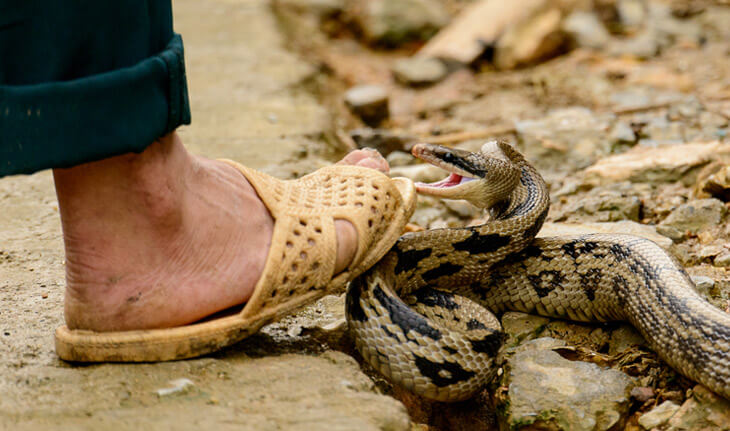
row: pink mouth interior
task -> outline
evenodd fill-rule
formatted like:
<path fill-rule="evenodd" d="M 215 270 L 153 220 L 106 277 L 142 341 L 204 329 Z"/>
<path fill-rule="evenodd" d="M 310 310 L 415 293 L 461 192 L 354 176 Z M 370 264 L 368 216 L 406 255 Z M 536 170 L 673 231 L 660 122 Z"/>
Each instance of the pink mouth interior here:
<path fill-rule="evenodd" d="M 474 178 L 464 177 L 455 173 L 450 173 L 450 175 L 444 179 L 440 181 L 432 183 L 422 183 L 420 182 L 416 183 L 417 187 L 438 188 L 446 188 L 456 186 L 472 180 Z"/>

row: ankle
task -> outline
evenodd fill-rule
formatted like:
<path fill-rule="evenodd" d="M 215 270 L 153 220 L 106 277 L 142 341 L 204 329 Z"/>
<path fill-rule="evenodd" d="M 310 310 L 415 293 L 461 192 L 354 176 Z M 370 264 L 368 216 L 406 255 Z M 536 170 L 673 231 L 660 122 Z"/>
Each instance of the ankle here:
<path fill-rule="evenodd" d="M 67 169 L 54 169 L 54 178 L 64 234 L 72 236 L 82 233 L 78 231 L 88 225 L 89 219 L 129 221 L 128 215 L 136 215 L 138 219 L 170 225 L 180 221 L 178 216 L 184 195 L 185 180 L 193 161 L 178 139 L 177 135 L 173 133 L 153 143 L 141 154 L 127 154 L 81 165 Z"/>

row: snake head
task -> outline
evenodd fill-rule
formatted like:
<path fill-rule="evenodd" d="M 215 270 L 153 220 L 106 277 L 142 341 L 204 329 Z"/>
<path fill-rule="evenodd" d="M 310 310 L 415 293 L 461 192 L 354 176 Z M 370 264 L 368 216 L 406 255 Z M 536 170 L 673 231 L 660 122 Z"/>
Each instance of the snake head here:
<path fill-rule="evenodd" d="M 484 144 L 479 152 L 472 152 L 460 149 L 422 143 L 414 145 L 411 153 L 416 157 L 428 163 L 446 170 L 449 174 L 445 179 L 432 183 L 415 182 L 416 189 L 419 193 L 448 199 L 464 199 L 478 207 L 487 209 L 507 199 L 519 182 L 520 170 L 502 150 L 502 146 L 507 145 L 493 141 Z"/>

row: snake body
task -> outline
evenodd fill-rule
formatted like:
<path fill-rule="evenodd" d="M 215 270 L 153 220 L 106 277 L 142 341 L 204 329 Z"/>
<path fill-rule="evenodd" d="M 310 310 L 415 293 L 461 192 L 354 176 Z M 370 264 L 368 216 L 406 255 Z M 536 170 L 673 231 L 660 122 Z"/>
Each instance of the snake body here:
<path fill-rule="evenodd" d="M 445 197 L 464 198 L 490 210 L 490 220 L 478 226 L 429 230 L 403 235 L 385 257 L 349 285 L 346 302 L 347 319 L 357 347 L 365 360 L 394 383 L 425 397 L 441 401 L 456 401 L 471 397 L 487 383 L 494 373 L 492 362 L 505 337 L 493 314 L 511 310 L 587 322 L 628 321 L 637 329 L 664 361 L 676 370 L 730 400 L 730 315 L 712 306 L 696 293 L 693 283 L 681 266 L 652 241 L 628 235 L 598 234 L 535 239 L 549 210 L 548 189 L 543 179 L 527 160 L 507 143 L 486 143 L 479 154 L 423 144 L 414 147 L 414 155 L 452 172 L 448 179 L 431 186 L 420 184 L 419 192 Z"/>

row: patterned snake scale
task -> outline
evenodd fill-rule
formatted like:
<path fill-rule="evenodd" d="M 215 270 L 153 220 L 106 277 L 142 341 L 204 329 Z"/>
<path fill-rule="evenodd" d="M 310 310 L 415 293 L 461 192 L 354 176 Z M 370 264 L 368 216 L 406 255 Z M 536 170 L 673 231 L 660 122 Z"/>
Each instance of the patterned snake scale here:
<path fill-rule="evenodd" d="M 511 310 L 585 322 L 628 321 L 643 335 L 650 345 L 672 368 L 730 400 L 730 316 L 708 303 L 696 293 L 692 281 L 678 263 L 653 242 L 632 235 L 598 234 L 534 239 L 549 211 L 548 188 L 539 173 L 509 144 L 489 142 L 477 153 L 423 144 L 414 146 L 414 155 L 451 172 L 450 177 L 436 184 L 416 184 L 420 193 L 466 200 L 489 210 L 490 220 L 480 226 L 440 229 L 405 234 L 381 261 L 351 283 L 346 297 L 347 319 L 357 347 L 366 361 L 393 382 L 419 395 L 441 401 L 459 401 L 473 396 L 494 374 L 492 363 L 505 338 L 500 325 L 488 309 L 495 313 Z"/>

